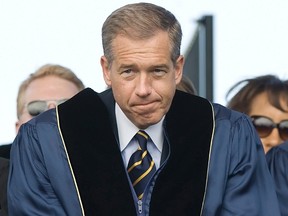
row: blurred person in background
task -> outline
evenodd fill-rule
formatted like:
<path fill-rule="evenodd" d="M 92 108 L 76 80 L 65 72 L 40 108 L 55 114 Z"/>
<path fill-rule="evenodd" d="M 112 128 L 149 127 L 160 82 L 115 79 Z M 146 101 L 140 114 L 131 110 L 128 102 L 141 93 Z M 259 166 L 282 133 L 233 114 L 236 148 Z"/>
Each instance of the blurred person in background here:
<path fill-rule="evenodd" d="M 47 110 L 55 107 L 76 94 L 84 88 L 82 81 L 69 69 L 60 65 L 50 64 L 46 64 L 39 68 L 36 72 L 29 75 L 27 79 L 22 82 L 18 90 L 17 103 L 17 117 L 18 119 L 15 125 L 17 134 L 21 125 L 34 117 Z M 9 168 L 9 164 L 11 144 L 10 144 L 0 146 L 0 215 L 4 216 L 8 215 L 7 204 L 7 181 Z"/>
<path fill-rule="evenodd" d="M 181 91 L 182 91 L 195 95 L 197 95 L 197 92 L 195 87 L 191 79 L 187 76 L 183 74 L 181 79 L 180 83 L 176 85 L 176 88 Z"/>
<path fill-rule="evenodd" d="M 226 96 L 227 99 L 233 92 L 238 91 L 228 102 L 227 107 L 246 114 L 251 117 L 253 124 L 255 127 L 262 142 L 265 153 L 267 153 L 272 147 L 276 146 L 285 141 L 288 140 L 288 84 L 274 75 L 264 75 L 253 78 L 245 79 L 236 83 L 235 85 L 231 87 Z"/>
<path fill-rule="evenodd" d="M 17 134 L 21 125 L 41 113 L 51 108 L 55 108 L 55 106 L 61 103 L 70 98 L 83 89 L 85 88 L 81 80 L 68 68 L 64 67 L 60 65 L 52 64 L 46 64 L 41 67 L 34 73 L 30 74 L 28 78 L 22 82 L 19 88 L 17 98 L 17 121 L 15 124 L 16 132 Z M 6 145 L 0 145 L 0 157 L 8 158 L 9 160 L 10 154 L 11 143 Z"/>

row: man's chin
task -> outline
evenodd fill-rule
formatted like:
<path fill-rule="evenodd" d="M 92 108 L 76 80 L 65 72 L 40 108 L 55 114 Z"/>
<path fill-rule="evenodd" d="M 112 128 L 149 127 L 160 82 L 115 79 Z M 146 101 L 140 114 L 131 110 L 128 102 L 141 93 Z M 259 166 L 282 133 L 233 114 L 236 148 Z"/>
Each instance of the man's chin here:
<path fill-rule="evenodd" d="M 162 118 L 154 116 L 155 115 L 140 115 L 135 118 L 135 122 L 134 123 L 138 128 L 145 129 L 152 125 L 154 125 L 158 123 Z"/>

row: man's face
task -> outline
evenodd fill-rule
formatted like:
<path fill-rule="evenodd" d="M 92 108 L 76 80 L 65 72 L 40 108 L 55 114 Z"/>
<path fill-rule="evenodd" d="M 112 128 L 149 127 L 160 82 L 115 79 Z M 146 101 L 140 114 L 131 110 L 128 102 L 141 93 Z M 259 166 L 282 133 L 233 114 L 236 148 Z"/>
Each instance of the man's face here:
<path fill-rule="evenodd" d="M 36 79 L 32 81 L 23 95 L 24 107 L 23 111 L 19 118 L 19 119 L 16 123 L 16 132 L 18 132 L 19 127 L 24 123 L 28 121 L 35 116 L 30 115 L 28 111 L 27 106 L 30 102 L 35 101 L 47 101 L 47 107 L 50 109 L 55 108 L 57 100 L 68 99 L 75 95 L 75 94 L 79 92 L 77 86 L 73 83 L 64 79 L 52 75 L 41 78 Z"/>
<path fill-rule="evenodd" d="M 119 34 L 113 41 L 113 49 L 114 59 L 109 69 L 106 57 L 101 57 L 101 62 L 104 78 L 107 85 L 112 87 L 114 96 L 117 103 L 129 119 L 139 128 L 144 129 L 159 122 L 169 109 L 174 95 L 176 86 L 180 82 L 182 75 L 183 61 L 183 56 L 179 57 L 175 66 L 171 59 L 171 49 L 167 32 L 159 32 L 150 39 L 140 40 L 134 40 Z"/>

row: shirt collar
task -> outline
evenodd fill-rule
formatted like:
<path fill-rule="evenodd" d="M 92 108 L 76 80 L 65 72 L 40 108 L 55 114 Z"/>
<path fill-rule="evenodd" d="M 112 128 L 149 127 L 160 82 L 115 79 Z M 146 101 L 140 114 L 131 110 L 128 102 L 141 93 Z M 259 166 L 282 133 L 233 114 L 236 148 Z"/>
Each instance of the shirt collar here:
<path fill-rule="evenodd" d="M 123 112 L 117 103 L 115 103 L 115 112 L 118 131 L 119 140 L 120 146 L 120 150 L 123 151 L 129 143 L 134 136 L 139 130 L 127 117 Z M 160 152 L 162 152 L 164 136 L 163 133 L 163 129 L 162 124 L 163 126 L 164 115 L 163 117 L 157 124 L 149 126 L 149 127 L 145 129 L 145 132 L 149 135 L 153 142 Z"/>

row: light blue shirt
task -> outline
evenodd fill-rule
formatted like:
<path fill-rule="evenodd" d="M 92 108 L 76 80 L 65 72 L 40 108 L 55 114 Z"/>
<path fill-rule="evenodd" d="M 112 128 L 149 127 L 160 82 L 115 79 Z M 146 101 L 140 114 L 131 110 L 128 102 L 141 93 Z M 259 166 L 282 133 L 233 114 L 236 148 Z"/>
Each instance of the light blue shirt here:
<path fill-rule="evenodd" d="M 115 105 L 115 112 L 118 131 L 120 148 L 125 166 L 127 167 L 130 158 L 132 154 L 136 151 L 138 147 L 138 143 L 133 137 L 140 129 L 133 124 L 127 117 L 123 112 L 117 103 Z M 164 136 L 163 133 L 163 122 L 164 116 L 158 123 L 147 128 L 145 131 L 150 137 L 147 143 L 147 148 L 153 159 L 155 163 L 157 170 L 160 166 L 161 154 L 162 153 Z"/>

